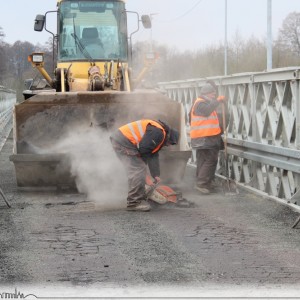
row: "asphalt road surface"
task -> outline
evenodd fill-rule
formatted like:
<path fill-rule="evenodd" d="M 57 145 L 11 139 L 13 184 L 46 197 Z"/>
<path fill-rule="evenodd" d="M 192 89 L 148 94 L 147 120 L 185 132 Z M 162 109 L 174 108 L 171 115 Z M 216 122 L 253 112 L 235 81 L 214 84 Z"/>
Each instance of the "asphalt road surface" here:
<path fill-rule="evenodd" d="M 0 294 L 19 292 L 34 298 L 30 293 L 38 297 L 110 297 L 195 297 L 206 296 L 217 297 L 300 296 L 298 289 L 300 282 L 300 228 L 291 229 L 299 214 L 287 207 L 270 200 L 241 191 L 227 195 L 220 185 L 219 193 L 203 196 L 193 190 L 193 170 L 187 169 L 185 180 L 181 187 L 184 197 L 190 202 L 190 207 L 181 207 L 171 204 L 154 206 L 151 212 L 128 212 L 123 209 L 104 211 L 99 209 L 82 194 L 47 192 L 19 192 L 16 187 L 13 166 L 8 158 L 12 151 L 12 139 L 9 137 L 0 154 L 0 185 L 12 207 L 8 208 L 0 198 L 0 224 L 1 228 L 0 261 Z"/>

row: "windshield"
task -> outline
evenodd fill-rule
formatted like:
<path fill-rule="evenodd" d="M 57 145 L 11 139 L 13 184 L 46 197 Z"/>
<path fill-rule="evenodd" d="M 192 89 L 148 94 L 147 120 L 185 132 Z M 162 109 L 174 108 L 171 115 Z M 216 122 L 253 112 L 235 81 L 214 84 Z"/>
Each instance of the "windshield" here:
<path fill-rule="evenodd" d="M 59 11 L 60 15 L 59 24 L 59 44 L 58 55 L 59 61 L 87 60 L 91 61 L 96 60 L 127 60 L 127 31 L 126 16 L 124 2 L 118 1 L 75 1 L 71 0 L 62 2 Z"/>

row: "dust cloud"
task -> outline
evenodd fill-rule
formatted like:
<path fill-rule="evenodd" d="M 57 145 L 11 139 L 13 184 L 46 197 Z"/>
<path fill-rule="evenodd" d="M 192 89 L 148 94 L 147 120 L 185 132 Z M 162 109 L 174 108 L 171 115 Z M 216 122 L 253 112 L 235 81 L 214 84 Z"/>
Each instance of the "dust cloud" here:
<path fill-rule="evenodd" d="M 87 128 L 75 128 L 56 144 L 51 151 L 59 153 L 68 153 L 71 161 L 71 173 L 75 178 L 78 191 L 87 195 L 87 199 L 94 202 L 97 210 L 109 210 L 120 209 L 126 207 L 127 189 L 127 177 L 122 164 L 117 157 L 111 145 L 108 132 L 96 127 L 91 127 Z"/>

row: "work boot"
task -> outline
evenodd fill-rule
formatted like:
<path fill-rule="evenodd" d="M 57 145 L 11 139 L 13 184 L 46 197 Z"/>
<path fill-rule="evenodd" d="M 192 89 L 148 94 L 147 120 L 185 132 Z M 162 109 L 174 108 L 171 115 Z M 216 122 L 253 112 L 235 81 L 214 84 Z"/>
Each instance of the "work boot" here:
<path fill-rule="evenodd" d="M 135 205 L 127 206 L 127 211 L 141 211 L 146 212 L 151 210 L 151 206 L 150 205 L 147 201 L 144 200 L 139 203 Z"/>
<path fill-rule="evenodd" d="M 207 194 L 206 195 L 210 194 L 211 191 L 208 189 L 204 187 L 198 186 L 200 185 L 195 185 L 194 188 L 195 189 L 203 194 Z"/>

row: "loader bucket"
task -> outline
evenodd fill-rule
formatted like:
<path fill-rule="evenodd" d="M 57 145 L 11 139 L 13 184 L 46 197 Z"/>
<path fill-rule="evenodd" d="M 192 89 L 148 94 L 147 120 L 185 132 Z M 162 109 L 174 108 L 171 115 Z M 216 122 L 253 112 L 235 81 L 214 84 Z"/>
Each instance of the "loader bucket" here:
<path fill-rule="evenodd" d="M 70 172 L 70 161 L 68 153 L 60 153 L 52 152 L 53 145 L 64 139 L 67 133 L 74 131 L 78 128 L 89 128 L 95 126 L 101 128 L 108 133 L 122 125 L 142 118 L 162 120 L 180 132 L 180 143 L 162 150 L 160 156 L 162 177 L 166 182 L 179 183 L 183 177 L 186 164 L 191 155 L 186 138 L 184 114 L 182 105 L 155 91 L 147 91 L 123 92 L 115 91 L 93 92 L 69 92 L 65 93 L 49 92 L 42 92 L 15 106 L 14 113 L 14 151 L 10 158 L 14 164 L 18 188 L 33 187 L 48 187 L 73 186 L 76 179 Z M 88 155 L 89 145 L 86 145 L 86 155 Z"/>

